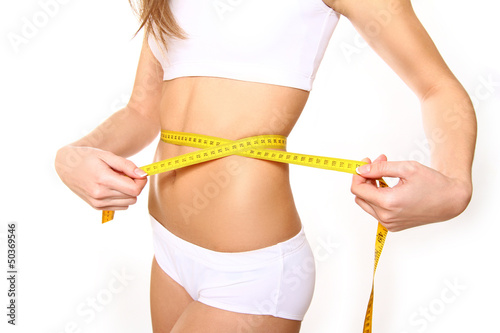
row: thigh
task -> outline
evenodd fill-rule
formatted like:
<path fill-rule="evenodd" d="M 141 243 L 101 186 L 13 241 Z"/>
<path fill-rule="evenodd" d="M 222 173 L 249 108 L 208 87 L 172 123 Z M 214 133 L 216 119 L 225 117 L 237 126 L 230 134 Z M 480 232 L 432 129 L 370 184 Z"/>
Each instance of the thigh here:
<path fill-rule="evenodd" d="M 169 333 L 176 322 L 188 306 L 193 300 L 183 287 L 176 282 L 160 268 L 155 258 L 153 259 L 151 274 L 150 295 L 151 319 L 152 319 L 153 333 Z"/>
<path fill-rule="evenodd" d="M 268 315 L 254 315 L 238 313 L 220 309 L 195 301 L 188 305 L 173 328 L 171 333 L 266 333 L 270 332 L 277 333 L 296 333 L 300 331 L 301 322 L 292 320 L 275 317 Z"/>

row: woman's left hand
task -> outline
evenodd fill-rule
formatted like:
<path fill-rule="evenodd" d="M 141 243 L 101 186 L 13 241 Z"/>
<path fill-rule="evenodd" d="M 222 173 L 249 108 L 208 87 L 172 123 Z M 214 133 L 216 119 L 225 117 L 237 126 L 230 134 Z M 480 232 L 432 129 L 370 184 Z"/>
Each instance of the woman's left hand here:
<path fill-rule="evenodd" d="M 351 190 L 356 197 L 355 201 L 360 207 L 378 220 L 390 231 L 399 231 L 426 224 L 448 220 L 457 216 L 464 211 L 470 200 L 472 192 L 472 185 L 470 181 L 449 177 L 440 172 L 414 161 L 402 161 L 388 162 L 385 155 L 380 155 L 373 163 L 367 158 L 362 161 L 370 163 L 358 168 L 359 175 L 353 175 Z M 377 187 L 376 180 L 383 177 L 399 177 L 399 183 L 393 187 Z"/>

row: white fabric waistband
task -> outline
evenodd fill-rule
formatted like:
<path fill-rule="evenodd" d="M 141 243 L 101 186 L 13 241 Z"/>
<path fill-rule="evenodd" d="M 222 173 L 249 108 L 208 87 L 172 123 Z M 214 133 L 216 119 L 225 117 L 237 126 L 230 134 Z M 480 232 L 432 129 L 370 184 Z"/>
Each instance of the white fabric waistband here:
<path fill-rule="evenodd" d="M 291 238 L 283 242 L 278 243 L 274 245 L 254 250 L 241 252 L 221 252 L 208 249 L 189 242 L 180 238 L 172 233 L 161 224 L 151 215 L 151 222 L 155 241 L 160 241 L 163 246 L 167 246 L 175 249 L 197 261 L 214 266 L 240 266 L 243 262 L 246 267 L 253 264 L 260 265 L 264 262 L 277 260 L 299 249 L 307 243 L 303 226 L 298 234 Z"/>

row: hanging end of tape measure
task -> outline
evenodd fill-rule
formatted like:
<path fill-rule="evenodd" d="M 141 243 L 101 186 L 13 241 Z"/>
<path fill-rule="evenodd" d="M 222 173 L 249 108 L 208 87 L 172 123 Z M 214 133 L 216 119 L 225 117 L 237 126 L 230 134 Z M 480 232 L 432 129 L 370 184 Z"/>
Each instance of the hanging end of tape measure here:
<path fill-rule="evenodd" d="M 102 224 L 103 224 L 112 220 L 113 220 L 114 216 L 114 211 L 103 211 L 102 214 Z"/>
<path fill-rule="evenodd" d="M 370 297 L 367 308 L 363 329 L 363 333 L 371 333 L 372 331 L 372 324 L 373 308 L 374 290 L 374 286 L 372 283 L 372 288 Z"/>

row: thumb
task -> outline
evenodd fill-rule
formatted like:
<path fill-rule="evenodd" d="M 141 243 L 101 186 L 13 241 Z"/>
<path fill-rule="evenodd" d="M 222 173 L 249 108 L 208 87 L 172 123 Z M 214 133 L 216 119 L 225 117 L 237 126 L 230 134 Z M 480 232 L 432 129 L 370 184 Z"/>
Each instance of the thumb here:
<path fill-rule="evenodd" d="M 122 173 L 127 176 L 134 179 L 137 178 L 143 178 L 147 176 L 147 173 L 136 166 L 133 162 L 110 152 L 106 152 L 99 158 L 104 162 L 113 169 L 118 172 Z"/>
<path fill-rule="evenodd" d="M 401 176 L 404 174 L 404 162 L 389 162 L 384 158 L 380 158 L 373 162 L 374 163 L 364 165 L 358 168 L 357 173 L 362 176 L 362 177 L 369 178 L 379 179 L 383 177 L 394 177 L 405 178 Z"/>

